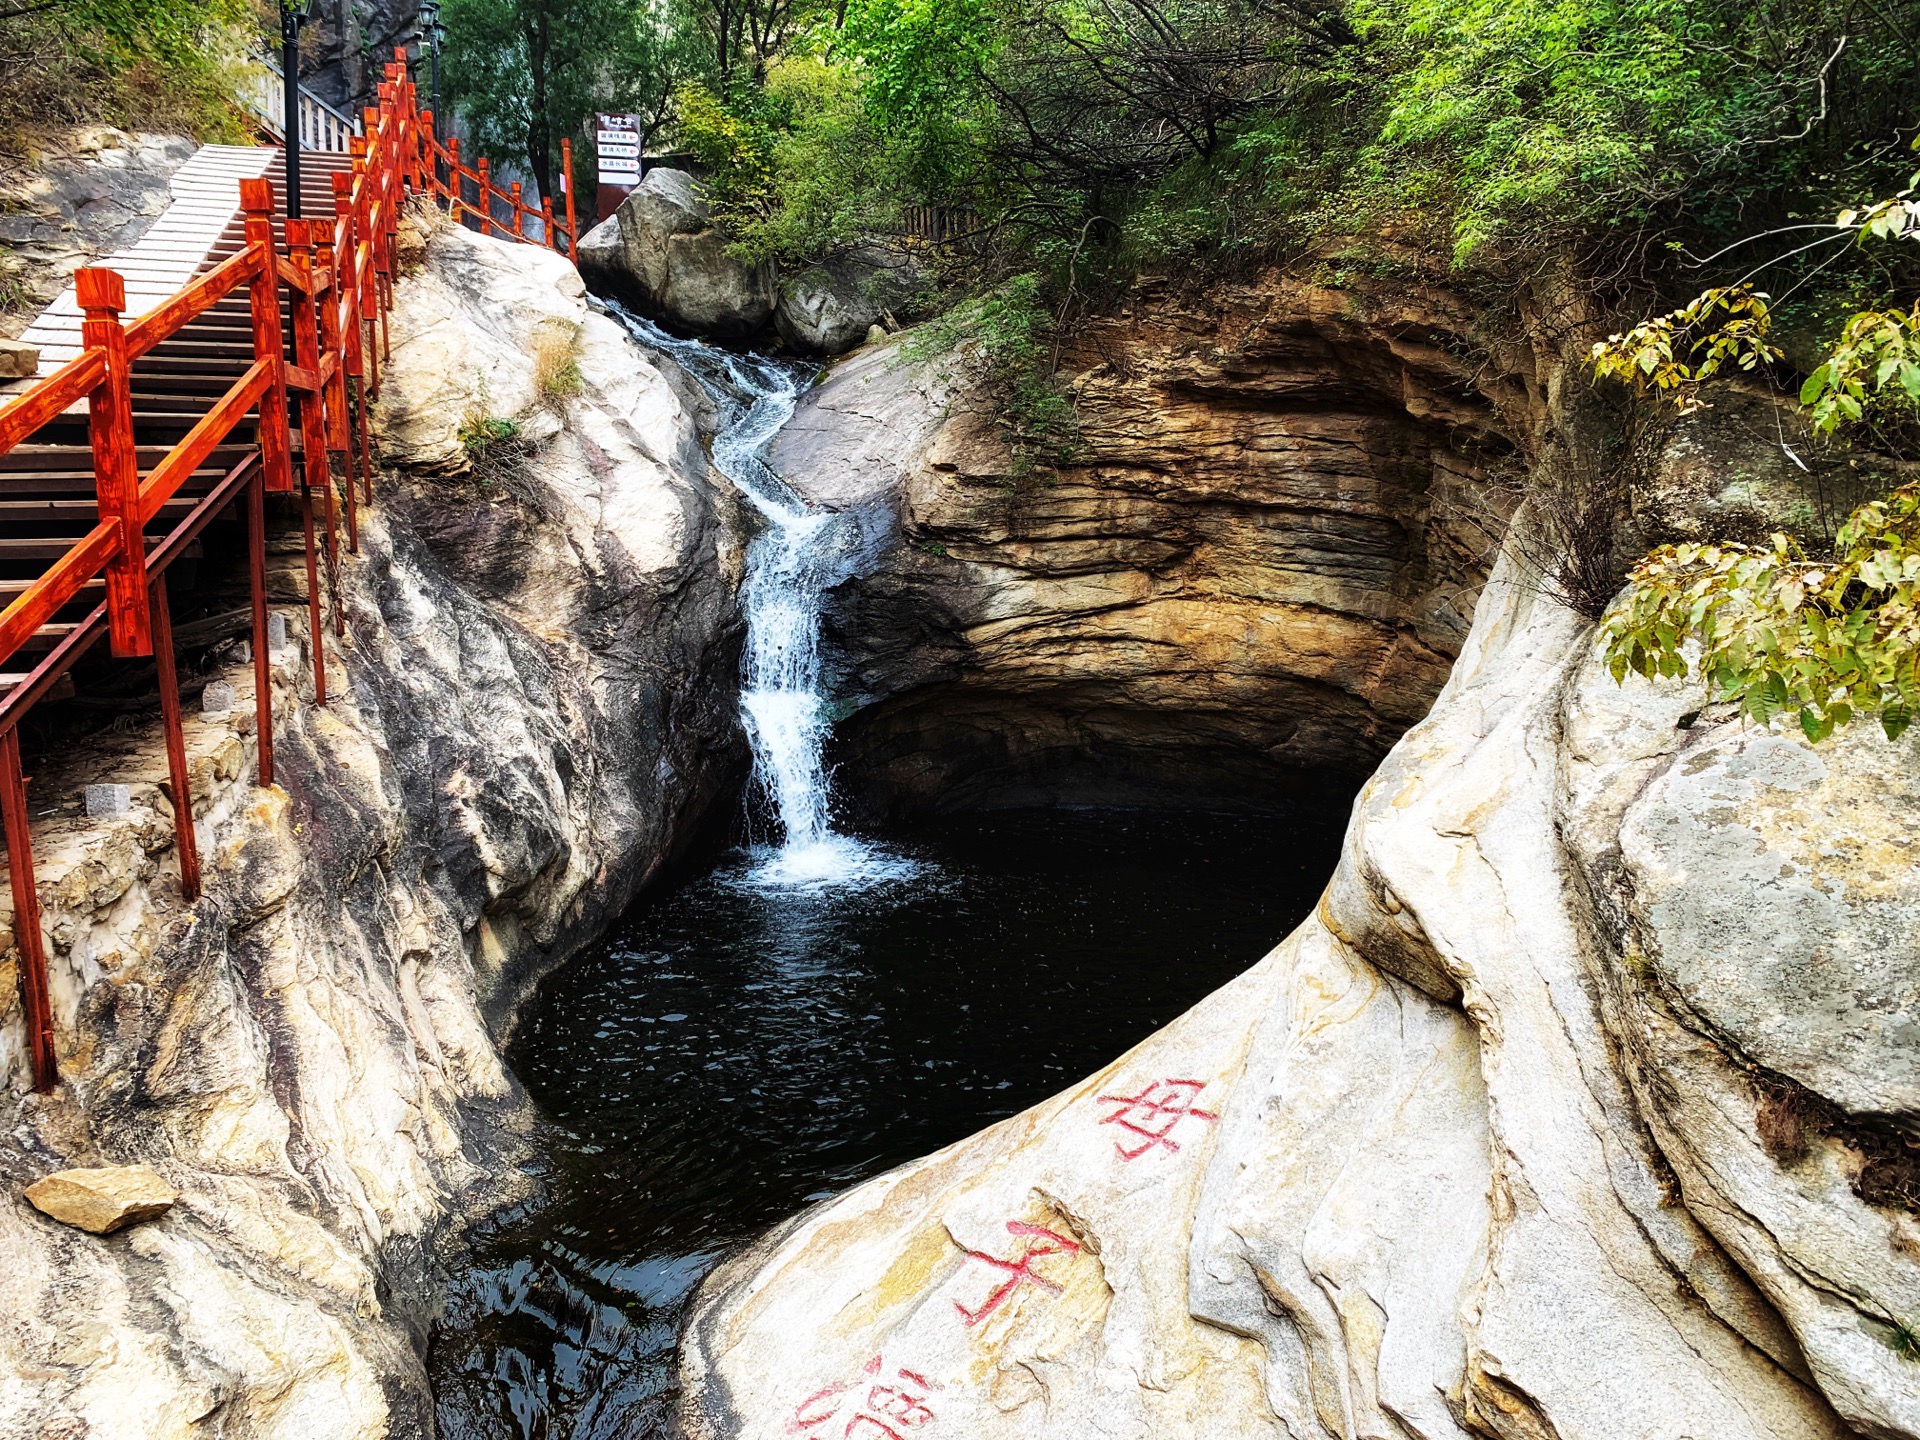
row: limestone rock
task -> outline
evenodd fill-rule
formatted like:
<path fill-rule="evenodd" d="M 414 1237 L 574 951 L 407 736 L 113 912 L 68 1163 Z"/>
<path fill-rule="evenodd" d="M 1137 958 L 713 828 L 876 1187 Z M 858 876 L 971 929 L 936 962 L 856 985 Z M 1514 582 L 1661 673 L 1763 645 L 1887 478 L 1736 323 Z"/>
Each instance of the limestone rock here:
<path fill-rule="evenodd" d="M 54 126 L 37 133 L 31 156 L 0 156 L 0 283 L 0 290 L 12 290 L 17 298 L 0 316 L 0 335 L 18 334 L 61 290 L 75 269 L 138 240 L 172 201 L 169 178 L 195 152 L 196 144 L 186 137 L 124 132 L 104 125 Z"/>
<path fill-rule="evenodd" d="M 395 47 L 418 43 L 420 0 L 314 0 L 301 45 L 301 84 L 348 115 L 359 115 L 363 107 L 378 104 L 377 86 Z M 431 100 L 423 77 L 420 103 L 424 109 Z"/>
<path fill-rule="evenodd" d="M 59 1222 L 98 1234 L 106 1234 L 133 1223 L 157 1218 L 171 1209 L 179 1194 L 148 1164 L 63 1170 L 49 1175 L 25 1188 L 24 1197 L 38 1210 Z"/>
<path fill-rule="evenodd" d="M 713 223 L 703 188 L 686 172 L 662 166 L 649 171 L 642 183 L 630 192 L 612 218 L 589 232 L 581 252 L 581 272 L 591 285 L 681 332 L 723 338 L 739 338 L 763 331 L 774 315 L 775 287 L 767 267 L 747 265 L 726 253 L 730 241 Z"/>
<path fill-rule="evenodd" d="M 882 318 L 907 310 L 924 283 L 909 254 L 875 243 L 852 245 L 797 273 L 780 279 L 774 324 L 786 344 L 805 354 L 839 355 L 866 342 Z"/>
<path fill-rule="evenodd" d="M 33 376 L 38 368 L 40 349 L 36 346 L 13 340 L 0 340 L 0 378 L 20 378 Z"/>
<path fill-rule="evenodd" d="M 807 394 L 770 453 L 773 465 L 815 502 L 870 512 L 890 537 L 830 602 L 826 638 L 837 691 L 855 711 L 837 730 L 838 772 L 857 798 L 876 811 L 1054 802 L 1256 804 L 1294 783 L 1292 766 L 1321 764 L 1364 773 L 1435 698 L 1458 652 L 1503 519 L 1501 490 L 1488 484 L 1487 457 L 1508 452 L 1532 424 L 1524 392 L 1507 375 L 1469 372 L 1442 340 L 1471 331 L 1473 309 L 1438 286 L 1341 292 L 1281 274 L 1195 297 L 1150 286 L 1125 313 L 1094 324 L 1064 357 L 1081 420 L 1081 457 L 1022 475 L 965 352 L 910 364 L 903 343 L 874 346 L 836 365 Z"/>

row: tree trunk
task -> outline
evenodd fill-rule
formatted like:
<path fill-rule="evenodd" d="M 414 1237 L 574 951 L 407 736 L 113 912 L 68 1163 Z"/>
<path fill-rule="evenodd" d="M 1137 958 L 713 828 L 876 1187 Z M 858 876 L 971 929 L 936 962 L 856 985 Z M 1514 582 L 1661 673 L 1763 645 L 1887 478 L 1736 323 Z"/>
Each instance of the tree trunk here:
<path fill-rule="evenodd" d="M 534 178 L 540 198 L 553 198 L 552 173 L 552 128 L 549 110 L 549 70 L 551 43 L 550 0 L 531 0 L 526 29 L 531 90 L 527 135 L 527 156 L 529 172 Z"/>

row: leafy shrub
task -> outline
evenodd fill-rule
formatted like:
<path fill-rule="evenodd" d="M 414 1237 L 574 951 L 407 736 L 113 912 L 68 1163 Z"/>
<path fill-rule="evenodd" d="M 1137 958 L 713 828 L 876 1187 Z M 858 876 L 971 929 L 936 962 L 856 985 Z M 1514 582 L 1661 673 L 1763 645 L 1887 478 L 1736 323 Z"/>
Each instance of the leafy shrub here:
<path fill-rule="evenodd" d="M 456 433 L 470 459 L 478 459 L 499 445 L 519 439 L 520 428 L 517 422 L 510 418 L 488 415 L 481 407 L 469 410 Z"/>
<path fill-rule="evenodd" d="M 1695 663 L 1717 701 L 1738 701 L 1743 714 L 1763 725 L 1791 711 L 1810 740 L 1818 741 L 1858 716 L 1878 716 L 1890 739 L 1909 727 L 1920 701 L 1920 483 L 1859 508 L 1842 528 L 1831 560 L 1813 563 L 1789 537 L 1776 533 L 1769 547 L 1687 544 L 1663 547 L 1648 555 L 1631 573 L 1631 592 L 1603 624 L 1609 668 L 1617 682 L 1631 671 L 1645 676 L 1685 677 Z M 1686 653 L 1690 640 L 1701 647 L 1696 663 Z"/>
<path fill-rule="evenodd" d="M 203 140 L 241 139 L 243 128 L 231 99 L 259 20 L 251 0 L 54 0 L 48 5 L 8 5 L 11 14 L 0 17 L 0 134 L 19 136 L 47 123 L 105 122 L 130 128 L 186 133 Z"/>
<path fill-rule="evenodd" d="M 1001 425 L 1013 452 L 1012 481 L 1017 491 L 1029 487 L 1040 470 L 1075 461 L 1083 450 L 1075 405 L 1057 382 L 1050 341 L 1055 319 L 1042 302 L 1039 276 L 1025 273 L 984 294 L 965 301 L 916 333 L 905 348 L 907 358 L 921 360 L 964 346 L 975 356 L 988 390 L 999 401 Z"/>
<path fill-rule="evenodd" d="M 1781 351 L 1767 341 L 1772 322 L 1767 296 L 1742 285 L 1709 289 L 1683 307 L 1643 322 L 1624 334 L 1616 334 L 1592 347 L 1587 360 L 1597 379 L 1613 379 L 1637 387 L 1646 387 L 1684 407 L 1696 402 L 1699 387 L 1730 363 L 1749 373 L 1781 356 Z"/>

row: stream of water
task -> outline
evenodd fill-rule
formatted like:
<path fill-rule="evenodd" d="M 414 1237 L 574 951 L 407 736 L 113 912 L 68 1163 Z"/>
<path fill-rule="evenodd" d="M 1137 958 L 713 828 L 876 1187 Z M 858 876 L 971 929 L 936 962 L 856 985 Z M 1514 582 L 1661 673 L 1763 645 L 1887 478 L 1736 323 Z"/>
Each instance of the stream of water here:
<path fill-rule="evenodd" d="M 789 418 L 817 367 L 750 353 L 736 353 L 674 335 L 612 303 L 608 308 L 646 348 L 669 356 L 709 391 L 720 417 L 712 447 L 713 464 L 732 481 L 765 522 L 748 547 L 741 601 L 747 631 L 742 683 L 742 721 L 753 751 L 752 783 L 765 819 L 775 831 L 769 842 L 755 847 L 747 881 L 779 888 L 859 885 L 899 880 L 912 873 L 911 861 L 835 829 L 823 749 L 830 724 L 827 697 L 822 693 L 819 645 L 823 594 L 850 573 L 862 537 L 855 517 L 808 504 L 765 460 L 766 447 Z"/>
<path fill-rule="evenodd" d="M 768 522 L 751 544 L 742 598 L 748 628 L 741 717 L 754 746 L 754 840 L 701 877 L 638 904 L 604 942 L 543 985 L 507 1058 L 537 1105 L 540 1202 L 487 1227 L 452 1282 L 428 1362 L 446 1440 L 649 1440 L 670 1433 L 676 1334 L 693 1289 L 724 1253 L 806 1206 L 1034 1104 L 1114 1057 L 1245 968 L 1310 911 L 1335 856 L 1354 785 L 1341 779 L 1302 787 L 1290 814 L 1247 816 L 1068 810 L 1011 812 L 902 827 L 878 841 L 836 825 L 821 748 L 829 724 L 818 653 L 821 594 L 847 572 L 859 539 L 848 518 L 808 507 L 760 458 L 810 376 L 804 367 L 675 339 L 632 317 L 622 317 L 643 344 L 680 362 L 715 394 L 722 418 L 713 457 Z"/>

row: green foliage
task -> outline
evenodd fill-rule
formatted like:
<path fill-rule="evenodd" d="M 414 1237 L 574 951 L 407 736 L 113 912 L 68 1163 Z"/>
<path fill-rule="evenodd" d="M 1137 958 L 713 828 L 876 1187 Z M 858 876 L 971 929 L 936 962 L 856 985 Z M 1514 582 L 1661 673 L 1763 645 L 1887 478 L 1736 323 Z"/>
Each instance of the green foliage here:
<path fill-rule="evenodd" d="M 470 459 L 478 459 L 498 445 L 517 440 L 521 434 L 519 424 L 513 419 L 488 415 L 483 409 L 475 409 L 466 415 L 456 433 Z"/>
<path fill-rule="evenodd" d="M 1830 435 L 1844 424 L 1866 421 L 1871 405 L 1899 405 L 1909 411 L 1920 402 L 1920 301 L 1910 310 L 1895 309 L 1859 312 L 1846 322 L 1836 347 L 1805 381 L 1800 392 L 1801 402 L 1811 407 L 1813 428 Z"/>
<path fill-rule="evenodd" d="M 1857 510 L 1841 530 L 1831 560 L 1812 563 L 1792 540 L 1776 533 L 1769 547 L 1685 544 L 1657 549 L 1633 570 L 1630 592 L 1603 623 L 1609 668 L 1617 681 L 1631 671 L 1645 676 L 1684 677 L 1696 666 L 1718 701 L 1738 701 L 1743 714 L 1762 724 L 1792 712 L 1809 738 L 1817 742 L 1858 716 L 1878 716 L 1889 738 L 1903 733 L 1920 705 L 1920 485 L 1908 485 Z M 1698 661 L 1689 660 L 1688 642 L 1699 644 Z"/>
<path fill-rule="evenodd" d="M 0 17 L 0 134 L 17 135 L 47 123 L 105 122 L 128 127 L 187 133 L 203 140 L 238 140 L 243 132 L 232 100 L 258 19 L 252 0 L 56 0 L 43 8 L 22 0 L 0 7 L 12 13 Z"/>
<path fill-rule="evenodd" d="M 894 156 L 866 124 L 857 78 L 847 67 L 830 65 L 810 55 L 780 59 L 768 68 L 764 88 L 740 92 L 730 105 L 700 82 L 686 82 L 676 93 L 680 138 L 704 170 L 714 208 L 735 238 L 734 252 L 742 259 L 806 261 L 857 235 L 890 228 L 910 187 L 893 167 Z"/>
<path fill-rule="evenodd" d="M 1891 1329 L 1889 1340 L 1890 1346 L 1901 1358 L 1910 1362 L 1920 1362 L 1920 1331 L 1905 1323 L 1896 1323 Z"/>
<path fill-rule="evenodd" d="M 1587 360 L 1596 377 L 1650 389 L 1684 407 L 1694 402 L 1700 386 L 1730 363 L 1749 373 L 1782 355 L 1767 339 L 1772 322 L 1767 297 L 1746 286 L 1711 288 L 1678 310 L 1647 320 L 1624 334 L 1617 333 L 1592 347 Z"/>
<path fill-rule="evenodd" d="M 591 116 L 596 111 L 639 113 L 648 140 L 668 121 L 674 84 L 702 63 L 690 22 L 671 0 L 444 0 L 442 15 L 448 32 L 442 64 L 447 98 L 465 121 L 470 155 L 506 159 L 533 177 L 538 193 L 555 197 L 562 138 L 574 137 L 576 179 L 584 178 L 583 192 L 591 194 L 595 162 Z"/>
<path fill-rule="evenodd" d="M 1457 255 L 1463 260 L 1494 240 L 1508 248 L 1561 240 L 1571 232 L 1682 225 L 1709 233 L 1727 233 L 1795 191 L 1837 197 L 1864 187 L 1867 154 L 1907 121 L 1916 95 L 1909 17 L 1832 0 L 1352 0 L 1351 14 L 1385 76 L 1375 82 L 1383 107 L 1376 137 L 1365 149 L 1361 171 L 1391 204 L 1432 203 L 1450 211 Z"/>
<path fill-rule="evenodd" d="M 1920 300 L 1910 308 L 1869 309 L 1848 318 L 1831 353 L 1806 379 L 1799 394 L 1802 403 L 1811 407 L 1814 430 L 1829 435 L 1847 425 L 1863 425 L 1881 417 L 1910 418 L 1920 401 Z M 1863 210 L 1841 211 L 1834 224 L 1843 235 L 1851 231 L 1856 242 L 1920 237 L 1920 200 L 1914 199 L 1920 178 L 1917 174 L 1906 189 Z"/>
<path fill-rule="evenodd" d="M 962 348 L 979 367 L 985 383 L 1001 404 L 1001 425 L 1013 452 L 1012 479 L 1017 487 L 1030 482 L 1040 470 L 1075 461 L 1083 450 L 1074 402 L 1058 385 L 1050 344 L 1054 318 L 1042 301 L 1038 275 L 1017 275 L 988 293 L 963 302 L 916 333 L 905 348 L 907 359 L 921 360 Z"/>

